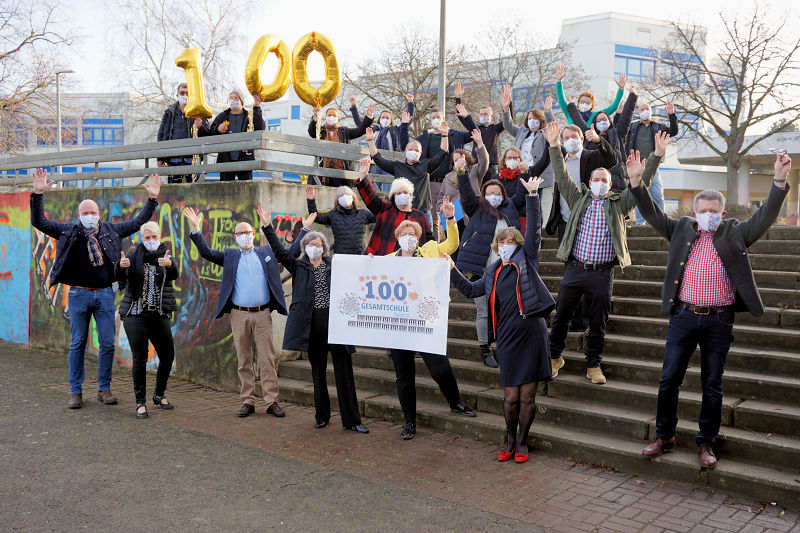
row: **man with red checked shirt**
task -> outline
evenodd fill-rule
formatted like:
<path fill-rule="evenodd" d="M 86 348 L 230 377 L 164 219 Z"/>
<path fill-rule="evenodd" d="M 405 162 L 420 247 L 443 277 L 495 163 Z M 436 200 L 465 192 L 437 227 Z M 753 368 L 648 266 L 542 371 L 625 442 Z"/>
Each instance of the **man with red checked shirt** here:
<path fill-rule="evenodd" d="M 690 358 L 699 344 L 701 357 L 702 403 L 696 440 L 701 468 L 712 468 L 718 463 L 712 447 L 721 425 L 722 403 L 722 378 L 726 359 L 732 339 L 735 312 L 747 310 L 756 317 L 764 314 L 764 307 L 757 288 L 746 249 L 757 241 L 770 227 L 778 215 L 788 191 L 787 177 L 792 161 L 786 154 L 779 154 L 774 165 L 775 177 L 766 202 L 747 220 L 724 219 L 725 197 L 717 190 L 704 190 L 694 197 L 694 217 L 670 218 L 655 205 L 645 187 L 640 186 L 644 163 L 637 152 L 631 151 L 627 164 L 631 188 L 639 210 L 653 228 L 670 241 L 665 279 L 662 291 L 662 312 L 670 314 L 662 376 L 659 383 L 656 423 L 656 439 L 642 451 L 643 457 L 650 459 L 675 446 L 679 389 L 685 375 Z M 656 135 L 656 144 L 665 147 L 672 141 L 664 131 Z"/>

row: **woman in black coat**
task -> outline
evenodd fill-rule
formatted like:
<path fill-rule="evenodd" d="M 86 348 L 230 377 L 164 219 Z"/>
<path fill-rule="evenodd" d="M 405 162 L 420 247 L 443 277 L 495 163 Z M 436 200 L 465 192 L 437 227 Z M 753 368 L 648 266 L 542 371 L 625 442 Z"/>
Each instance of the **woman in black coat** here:
<path fill-rule="evenodd" d="M 331 260 L 327 241 L 323 234 L 309 231 L 301 240 L 302 254 L 298 260 L 284 247 L 271 225 L 271 218 L 259 204 L 258 211 L 262 224 L 262 230 L 278 260 L 293 276 L 292 298 L 284 334 L 283 349 L 307 352 L 312 371 L 314 389 L 316 428 L 323 428 L 329 423 L 331 414 L 326 375 L 328 352 L 332 355 L 342 427 L 362 433 L 370 432 L 361 422 L 355 386 L 350 347 L 328 343 L 328 321 L 330 304 Z M 307 231 L 317 216 L 313 212 L 302 224 Z"/>
<path fill-rule="evenodd" d="M 306 188 L 308 213 L 317 213 L 316 223 L 331 226 L 334 239 L 331 252 L 358 255 L 363 255 L 365 247 L 364 236 L 367 225 L 375 222 L 375 215 L 367 209 L 362 208 L 357 194 L 348 186 L 340 186 L 337 190 L 337 201 L 333 210 L 325 212 L 318 212 L 316 202 L 317 190 L 309 184 Z"/>
<path fill-rule="evenodd" d="M 539 382 L 551 380 L 552 375 L 545 318 L 555 306 L 554 300 L 538 274 L 541 233 L 540 197 L 537 190 L 543 181 L 540 177 L 520 182 L 528 192 L 526 199 L 526 211 L 529 223 L 524 240 L 517 228 L 508 228 L 498 231 L 492 246 L 500 258 L 487 267 L 479 280 L 470 282 L 456 269 L 451 270 L 451 284 L 468 297 L 489 296 L 491 322 L 497 342 L 497 353 L 500 364 L 500 381 L 505 393 L 503 408 L 508 434 L 507 443 L 498 454 L 498 460 L 506 461 L 514 457 L 516 462 L 525 462 L 528 458 L 527 439 L 535 414 L 535 397 Z"/>
<path fill-rule="evenodd" d="M 174 409 L 164 395 L 174 359 L 174 350 L 170 316 L 177 308 L 172 282 L 178 277 L 178 267 L 169 255 L 165 246 L 160 240 L 160 230 L 157 223 L 149 221 L 140 228 L 141 241 L 130 258 L 123 255 L 115 267 L 115 273 L 121 290 L 125 291 L 119 311 L 132 353 L 132 373 L 136 403 L 136 417 L 147 418 L 146 399 L 146 370 L 148 358 L 148 341 L 153 344 L 159 360 L 155 389 L 152 399 L 154 404 L 163 409 Z"/>

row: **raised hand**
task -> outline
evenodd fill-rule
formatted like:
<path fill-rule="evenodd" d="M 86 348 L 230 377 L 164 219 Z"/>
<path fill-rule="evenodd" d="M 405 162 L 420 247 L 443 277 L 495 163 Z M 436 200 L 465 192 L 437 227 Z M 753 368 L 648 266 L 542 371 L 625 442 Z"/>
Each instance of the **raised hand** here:
<path fill-rule="evenodd" d="M 668 146 L 673 140 L 666 131 L 659 131 L 655 136 L 655 147 L 654 154 L 660 156 L 664 155 Z"/>
<path fill-rule="evenodd" d="M 440 133 L 443 135 L 448 135 L 449 133 L 449 125 L 446 120 L 443 120 L 439 129 Z"/>
<path fill-rule="evenodd" d="M 309 214 L 309 216 L 303 220 L 302 225 L 304 229 L 309 230 L 314 222 L 317 216 L 317 212 L 316 212 Z"/>
<path fill-rule="evenodd" d="M 556 147 L 560 145 L 560 128 L 557 122 L 551 122 L 546 125 L 545 131 L 545 137 L 551 147 Z"/>
<path fill-rule="evenodd" d="M 403 111 L 401 115 L 401 123 L 408 124 L 409 124 L 411 120 L 411 116 L 407 111 Z"/>
<path fill-rule="evenodd" d="M 119 262 L 119 267 L 122 268 L 126 268 L 130 267 L 130 259 L 126 257 L 124 252 L 121 252 L 121 258 Z"/>
<path fill-rule="evenodd" d="M 259 217 L 262 227 L 271 225 L 271 213 L 264 210 L 260 203 L 257 208 L 257 213 Z"/>
<path fill-rule="evenodd" d="M 159 266 L 166 267 L 171 267 L 173 263 L 172 264 L 172 259 L 169 254 L 168 252 L 167 252 L 164 257 L 158 258 L 157 262 Z"/>
<path fill-rule="evenodd" d="M 148 193 L 149 197 L 154 200 L 158 197 L 160 190 L 161 184 L 161 180 L 159 175 L 154 173 L 149 175 L 149 183 L 144 185 L 143 186 Z"/>
<path fill-rule="evenodd" d="M 618 76 L 617 84 L 619 88 L 624 90 L 627 81 L 627 77 L 625 73 L 620 73 L 619 78 Z"/>
<path fill-rule="evenodd" d="M 600 143 L 600 138 L 594 128 L 593 124 L 590 129 L 585 132 L 585 138 L 589 141 L 599 145 Z"/>
<path fill-rule="evenodd" d="M 522 173 L 527 173 L 529 169 L 529 165 L 523 160 L 520 160 L 518 168 L 519 168 L 521 174 Z"/>
<path fill-rule="evenodd" d="M 474 142 L 475 146 L 480 146 L 483 144 L 482 135 L 479 129 L 473 129 L 471 133 L 471 137 Z"/>
<path fill-rule="evenodd" d="M 464 91 L 462 84 L 459 82 L 457 82 L 454 87 L 454 94 L 455 98 L 459 98 L 459 99 L 463 97 Z"/>
<path fill-rule="evenodd" d="M 356 104 L 356 100 L 355 96 L 351 96 L 349 99 L 351 106 L 355 106 Z"/>
<path fill-rule="evenodd" d="M 195 209 L 191 207 L 185 207 L 183 211 L 184 217 L 189 221 L 193 231 L 199 231 L 201 227 L 202 219 L 203 218 L 202 213 L 195 211 Z"/>
<path fill-rule="evenodd" d="M 413 102 L 414 100 L 414 96 L 411 92 L 405 94 L 405 98 L 408 103 Z"/>
<path fill-rule="evenodd" d="M 370 127 L 368 127 L 365 132 L 365 136 L 368 142 L 369 141 L 373 141 L 375 136 L 375 134 L 374 130 Z"/>
<path fill-rule="evenodd" d="M 373 118 L 376 107 L 374 103 L 370 103 L 368 107 L 366 112 L 366 116 L 370 118 Z"/>
<path fill-rule="evenodd" d="M 543 102 L 542 106 L 544 111 L 546 112 L 550 112 L 552 111 L 552 107 L 553 101 L 551 96 L 548 96 Z"/>
<path fill-rule="evenodd" d="M 455 212 L 455 206 L 450 201 L 450 197 L 446 195 L 443 197 L 443 201 L 442 205 L 440 209 L 441 213 L 447 218 L 453 217 Z"/>
<path fill-rule="evenodd" d="M 667 101 L 665 105 L 665 110 L 668 115 L 671 115 L 675 113 L 675 109 L 673 104 L 671 101 Z"/>
<path fill-rule="evenodd" d="M 501 100 L 502 106 L 504 110 L 508 110 L 510 107 L 512 99 L 512 87 L 509 85 L 505 85 L 502 90 L 501 96 Z"/>
<path fill-rule="evenodd" d="M 254 105 L 254 107 L 257 107 L 261 105 L 262 101 L 261 97 L 259 93 L 253 93 Z"/>
<path fill-rule="evenodd" d="M 47 180 L 47 171 L 39 167 L 34 173 L 33 178 L 33 185 L 34 193 L 38 194 L 42 194 L 46 190 L 51 187 L 56 185 L 56 182 L 51 182 Z"/>
<path fill-rule="evenodd" d="M 775 175 L 774 179 L 779 180 L 784 180 L 787 178 L 788 174 L 791 169 L 791 159 L 788 155 L 784 154 L 778 154 L 774 165 Z"/>
<path fill-rule="evenodd" d="M 359 176 L 356 181 L 359 181 L 368 174 L 370 169 L 371 161 L 369 157 L 364 157 L 359 162 Z"/>
<path fill-rule="evenodd" d="M 641 176 L 644 170 L 645 165 L 645 161 L 640 159 L 640 152 L 637 150 L 631 150 L 626 162 L 627 171 L 631 187 L 635 188 L 638 187 L 641 182 Z"/>
<path fill-rule="evenodd" d="M 466 108 L 463 104 L 460 103 L 455 106 L 457 116 L 464 118 L 468 116 L 468 112 Z"/>
<path fill-rule="evenodd" d="M 308 184 L 305 190 L 306 194 L 308 200 L 313 200 L 315 199 L 317 195 L 316 190 L 313 186 L 309 185 Z"/>
<path fill-rule="evenodd" d="M 537 192 L 541 184 L 544 180 L 539 177 L 532 177 L 527 180 L 520 179 L 520 181 L 529 193 Z"/>
<path fill-rule="evenodd" d="M 555 77 L 557 82 L 563 80 L 565 76 L 565 67 L 562 63 L 561 65 L 558 65 L 556 69 L 556 73 Z"/>

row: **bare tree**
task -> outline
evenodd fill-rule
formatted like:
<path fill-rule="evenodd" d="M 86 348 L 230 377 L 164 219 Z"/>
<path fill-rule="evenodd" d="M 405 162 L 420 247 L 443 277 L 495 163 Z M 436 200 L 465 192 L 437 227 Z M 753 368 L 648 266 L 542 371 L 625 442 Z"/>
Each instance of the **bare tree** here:
<path fill-rule="evenodd" d="M 800 120 L 800 103 L 798 86 L 800 39 L 794 35 L 794 28 L 786 18 L 777 18 L 763 7 L 757 5 L 749 14 L 732 16 L 720 12 L 724 33 L 717 38 L 719 51 L 709 58 L 704 57 L 708 39 L 705 29 L 697 25 L 673 23 L 672 37 L 654 55 L 658 60 L 653 81 L 644 83 L 644 89 L 660 101 L 671 100 L 675 106 L 679 122 L 723 160 L 727 170 L 727 189 L 729 201 L 739 201 L 739 170 L 743 158 L 755 145 L 776 133 L 791 130 Z M 746 133 L 759 126 L 766 130 L 750 139 L 745 139 Z"/>
<path fill-rule="evenodd" d="M 54 118 L 55 112 L 53 88 L 56 71 L 63 66 L 59 61 L 62 51 L 74 41 L 71 33 L 56 31 L 63 8 L 55 0 L 17 0 L 0 4 L 0 152 L 16 153 L 27 149 L 26 139 L 28 131 L 45 117 Z M 40 129 L 43 134 L 55 128 Z"/>

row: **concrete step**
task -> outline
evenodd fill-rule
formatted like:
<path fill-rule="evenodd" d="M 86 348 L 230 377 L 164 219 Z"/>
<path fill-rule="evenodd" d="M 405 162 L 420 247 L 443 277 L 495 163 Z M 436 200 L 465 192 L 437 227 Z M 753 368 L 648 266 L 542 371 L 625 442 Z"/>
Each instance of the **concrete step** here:
<path fill-rule="evenodd" d="M 789 226 L 773 225 L 762 239 L 779 240 L 796 240 L 800 239 L 800 226 Z"/>
<path fill-rule="evenodd" d="M 736 406 L 735 422 L 737 427 L 745 428 L 770 433 L 778 433 L 795 436 L 800 436 L 800 405 L 752 400 L 747 400 Z"/>
<path fill-rule="evenodd" d="M 661 314 L 661 298 L 652 298 L 621 296 L 614 296 L 612 302 L 612 313 L 616 315 L 625 315 L 655 317 L 661 317 L 666 316 Z M 772 307 L 766 306 L 764 314 L 758 317 L 746 312 L 741 312 L 736 314 L 736 322 L 740 324 L 749 324 L 774 327 L 781 327 L 782 323 L 781 316 L 784 309 L 780 307 Z"/>

